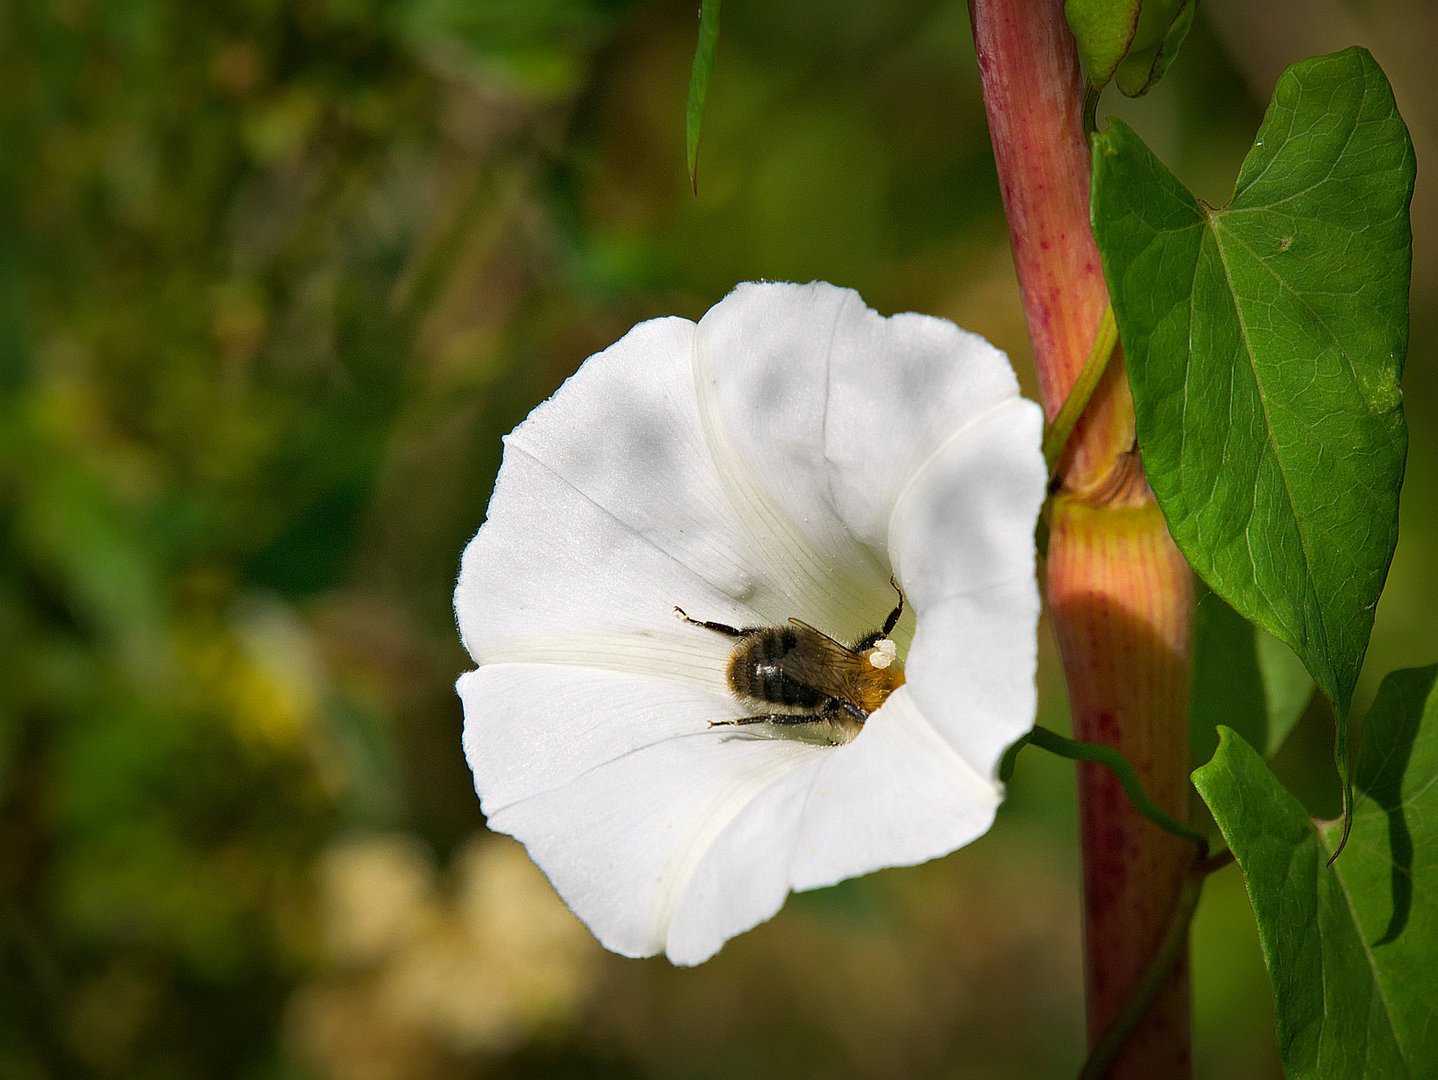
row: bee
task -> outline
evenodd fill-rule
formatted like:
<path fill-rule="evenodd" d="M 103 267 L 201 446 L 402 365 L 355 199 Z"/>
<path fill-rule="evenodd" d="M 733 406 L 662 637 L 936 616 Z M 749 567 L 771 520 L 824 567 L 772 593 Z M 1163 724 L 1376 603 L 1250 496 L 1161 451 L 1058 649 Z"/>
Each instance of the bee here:
<path fill-rule="evenodd" d="M 834 746 L 854 739 L 867 719 L 905 679 L 895 643 L 890 637 L 904 609 L 904 597 L 895 580 L 890 578 L 899 600 L 879 629 L 865 635 L 849 647 L 798 618 L 790 618 L 785 626 L 736 627 L 692 618 L 676 605 L 675 612 L 687 623 L 736 639 L 726 670 L 729 688 L 742 703 L 766 711 L 730 720 L 711 721 L 710 727 L 768 724 L 791 729 L 788 733 Z"/>

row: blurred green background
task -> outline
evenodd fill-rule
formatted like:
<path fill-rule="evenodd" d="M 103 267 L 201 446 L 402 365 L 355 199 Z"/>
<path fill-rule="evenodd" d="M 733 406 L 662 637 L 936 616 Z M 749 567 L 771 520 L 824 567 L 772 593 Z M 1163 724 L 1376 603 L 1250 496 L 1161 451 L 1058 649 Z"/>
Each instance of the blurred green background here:
<path fill-rule="evenodd" d="M 215 6 L 172 0 L 26 0 L 0 8 L 0 799 L 0 1077 L 1039 1077 L 1072 1075 L 1083 1055 L 1072 769 L 1029 750 L 993 834 L 950 858 L 792 899 L 777 918 L 692 972 L 605 955 L 558 902 L 512 841 L 485 834 L 459 745 L 460 709 L 450 685 L 466 664 L 449 612 L 458 553 L 483 517 L 501 436 L 585 358 L 645 317 L 700 314 L 740 279 L 826 279 L 857 287 L 876 308 L 941 313 L 998 341 L 1033 385 L 962 2 L 729 1 L 693 197 L 684 171 L 682 127 L 696 0 L 242 0 Z M 1413 337 L 1405 386 L 1413 432 L 1402 536 L 1358 701 L 1362 709 L 1389 668 L 1436 661 L 1438 433 L 1435 206 L 1425 185 L 1438 127 L 1431 73 L 1438 23 L 1430 4 L 1211 0 L 1167 82 L 1142 103 L 1110 102 L 1203 197 L 1222 203 L 1279 69 L 1304 55 L 1366 43 L 1389 72 L 1419 149 Z M 1200 1076 L 1278 1076 L 1268 990 L 1240 881 L 1231 869 L 1211 880 L 1194 936 Z M 1317 812 L 1334 809 L 1329 717 L 1315 705 L 1278 762 Z M 1043 669 L 1044 721 L 1066 723 L 1050 654 Z"/>

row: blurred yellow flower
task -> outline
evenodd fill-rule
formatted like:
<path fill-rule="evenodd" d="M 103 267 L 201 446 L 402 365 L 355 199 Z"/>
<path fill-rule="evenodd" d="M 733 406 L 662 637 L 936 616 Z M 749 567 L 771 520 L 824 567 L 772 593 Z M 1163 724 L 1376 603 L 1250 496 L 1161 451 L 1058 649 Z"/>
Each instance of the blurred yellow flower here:
<path fill-rule="evenodd" d="M 473 838 L 455 854 L 448 883 L 442 882 L 425 847 L 407 833 L 348 838 L 323 856 L 318 871 L 325 939 L 335 971 L 325 980 L 300 990 L 289 1006 L 289 1031 L 298 1050 L 325 1076 L 373 1080 L 420 1075 L 433 1069 L 435 1061 L 503 1053 L 564 1022 L 580 1007 L 593 986 L 598 951 L 582 924 L 565 908 L 517 843 L 485 835 Z"/>

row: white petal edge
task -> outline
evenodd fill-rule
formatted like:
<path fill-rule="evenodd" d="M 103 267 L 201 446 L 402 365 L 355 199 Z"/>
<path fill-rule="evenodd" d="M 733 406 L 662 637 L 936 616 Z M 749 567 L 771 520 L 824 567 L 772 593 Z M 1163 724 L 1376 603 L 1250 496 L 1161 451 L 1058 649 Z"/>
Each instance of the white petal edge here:
<path fill-rule="evenodd" d="M 696 964 L 715 954 L 727 939 L 774 916 L 791 890 L 813 889 L 880 868 L 918 863 L 948 853 L 985 832 L 1001 798 L 999 786 L 979 775 L 938 736 L 901 687 L 852 743 L 831 749 L 705 729 L 704 702 L 691 702 L 690 719 L 664 715 L 670 702 L 645 696 L 665 687 L 641 678 L 536 665 L 500 665 L 465 676 L 459 684 L 466 708 L 466 741 L 491 827 L 521 840 L 564 899 L 607 948 L 637 957 L 664 951 L 675 964 Z M 593 725 L 578 733 L 551 724 L 532 741 L 512 740 L 530 723 L 544 723 L 546 706 L 593 693 Z M 470 737 L 482 722 L 487 728 L 482 745 Z"/>
<path fill-rule="evenodd" d="M 564 787 L 512 803 L 489 818 L 490 828 L 519 838 L 561 896 L 606 947 L 628 956 L 648 956 L 667 950 L 676 909 L 684 901 L 697 867 L 739 814 L 797 770 L 813 767 L 825 749 L 788 741 L 762 740 L 707 731 L 657 742 L 582 773 Z M 746 875 L 732 882 L 720 900 L 722 910 L 710 913 L 718 937 L 704 957 L 680 943 L 667 951 L 676 963 L 696 963 L 710 955 L 723 941 L 777 912 L 787 890 L 773 878 L 773 867 L 786 865 L 790 832 L 798 825 L 796 817 L 763 834 L 758 847 L 749 849 Z M 728 741 L 722 754 L 714 753 L 720 740 Z"/>
<path fill-rule="evenodd" d="M 1048 479 L 1039 448 L 1043 417 L 1037 404 L 1017 398 L 998 407 L 951 438 L 912 478 L 896 503 L 889 529 L 893 563 L 918 613 L 917 630 L 907 656 L 907 684 L 918 707 L 944 738 L 982 775 L 993 777 L 1005 749 L 1032 727 L 1036 706 L 1037 624 L 1040 609 L 1033 528 Z"/>

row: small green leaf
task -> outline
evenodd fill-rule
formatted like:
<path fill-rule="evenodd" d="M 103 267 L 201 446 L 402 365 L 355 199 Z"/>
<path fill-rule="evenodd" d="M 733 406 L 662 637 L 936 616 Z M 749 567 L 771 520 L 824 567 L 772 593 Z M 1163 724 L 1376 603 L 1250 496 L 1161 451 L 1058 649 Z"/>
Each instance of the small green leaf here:
<path fill-rule="evenodd" d="M 1089 83 L 1097 88 L 1106 85 L 1112 78 L 1120 62 L 1128 51 L 1138 28 L 1143 0 L 1065 0 L 1065 16 L 1074 35 Z"/>
<path fill-rule="evenodd" d="M 1367 51 L 1352 49 L 1295 65 L 1283 75 L 1229 206 L 1218 211 L 1198 202 L 1127 127 L 1117 122 L 1095 138 L 1093 221 L 1130 371 L 1140 443 L 1150 481 L 1177 545 L 1209 586 L 1243 616 L 1292 647 L 1336 706 L 1341 726 L 1371 633 L 1373 614 L 1396 542 L 1397 502 L 1407 444 L 1398 379 L 1406 349 L 1411 237 L 1407 213 L 1414 175 L 1413 151 L 1386 79 Z"/>
<path fill-rule="evenodd" d="M 1130 97 L 1140 96 L 1160 79 L 1175 56 L 1192 23 L 1195 0 L 1065 0 L 1065 15 L 1075 38 L 1090 87 L 1101 88 L 1116 76 L 1120 89 Z"/>
<path fill-rule="evenodd" d="M 1130 97 L 1142 96 L 1157 83 L 1172 62 L 1191 27 L 1195 8 L 1195 0 L 1148 0 L 1144 5 L 1132 46 L 1118 67 L 1115 79 L 1122 93 Z"/>
<path fill-rule="evenodd" d="M 1218 725 L 1229 726 L 1268 758 L 1276 752 L 1306 710 L 1314 690 L 1314 681 L 1290 648 L 1248 623 L 1212 592 L 1203 590 L 1196 607 L 1193 643 L 1193 682 L 1190 703 L 1193 761 L 1207 761 L 1216 750 Z"/>
<path fill-rule="evenodd" d="M 1240 736 L 1224 728 L 1215 758 L 1193 774 L 1193 781 L 1214 815 L 1243 872 L 1274 991 L 1281 1057 L 1289 1077 L 1430 1077 L 1438 1057 L 1438 997 L 1433 992 L 1432 969 L 1438 950 L 1438 666 L 1393 672 L 1383 683 L 1368 720 L 1355 776 L 1357 791 L 1350 838 L 1343 858 L 1326 866 L 1338 843 L 1339 823 L 1315 824 Z"/>
<path fill-rule="evenodd" d="M 700 24 L 695 56 L 692 67 L 686 114 L 686 158 L 692 189 L 697 195 L 697 159 L 703 113 L 713 67 L 718 37 L 721 0 L 700 0 Z"/>

